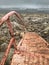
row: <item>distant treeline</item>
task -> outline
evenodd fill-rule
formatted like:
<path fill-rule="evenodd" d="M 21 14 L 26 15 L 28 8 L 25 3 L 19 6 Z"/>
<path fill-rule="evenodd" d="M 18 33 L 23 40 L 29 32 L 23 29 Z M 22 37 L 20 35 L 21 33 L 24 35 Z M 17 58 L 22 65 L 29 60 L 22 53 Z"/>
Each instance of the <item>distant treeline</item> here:
<path fill-rule="evenodd" d="M 32 9 L 15 9 L 17 8 L 13 9 L 15 8 L 11 9 L 10 8 L 8 9 L 4 8 L 3 10 L 1 7 L 0 12 L 1 13 L 5 13 L 9 12 L 13 10 L 18 12 L 21 13 L 48 13 L 49 15 L 49 10 L 44 10 Z"/>

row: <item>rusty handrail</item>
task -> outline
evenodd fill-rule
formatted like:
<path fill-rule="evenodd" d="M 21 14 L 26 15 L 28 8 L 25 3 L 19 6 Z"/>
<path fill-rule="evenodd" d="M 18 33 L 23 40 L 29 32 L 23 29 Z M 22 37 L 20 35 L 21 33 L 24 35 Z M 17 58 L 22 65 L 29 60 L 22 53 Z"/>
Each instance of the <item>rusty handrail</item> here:
<path fill-rule="evenodd" d="M 9 52 L 12 45 L 14 45 L 15 49 L 16 47 L 16 41 L 15 43 L 16 40 L 14 36 L 14 31 L 13 33 L 12 25 L 9 18 L 10 18 L 10 15 L 11 17 L 14 13 L 18 19 L 18 21 L 21 21 L 18 23 L 22 23 L 20 24 L 25 25 L 19 13 L 15 12 L 16 11 L 12 11 L 10 12 L 3 17 L 1 18 L 0 23 L 0 27 L 5 21 L 8 26 L 9 30 L 9 31 L 11 35 L 12 38 L 11 38 L 8 46 L 2 59 L 0 63 L 0 65 L 4 65 L 7 58 Z"/>
<path fill-rule="evenodd" d="M 2 17 L 0 21 L 0 25 L 4 23 L 3 22 L 8 20 L 8 18 L 14 14 L 15 14 L 18 19 L 18 21 L 22 21 L 18 23 L 21 23 L 19 24 L 25 25 L 22 18 L 21 18 L 20 14 L 15 11 L 12 11 L 10 12 L 3 17 Z"/>

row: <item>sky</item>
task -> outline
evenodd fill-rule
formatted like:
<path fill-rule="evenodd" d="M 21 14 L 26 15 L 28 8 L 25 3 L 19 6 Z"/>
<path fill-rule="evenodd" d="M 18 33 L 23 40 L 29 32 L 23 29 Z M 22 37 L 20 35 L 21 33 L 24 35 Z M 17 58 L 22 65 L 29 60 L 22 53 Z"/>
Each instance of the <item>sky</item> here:
<path fill-rule="evenodd" d="M 13 7 L 26 8 L 37 8 L 44 7 L 42 8 L 47 7 L 49 8 L 49 0 L 0 0 L 0 8 L 6 8 Z"/>

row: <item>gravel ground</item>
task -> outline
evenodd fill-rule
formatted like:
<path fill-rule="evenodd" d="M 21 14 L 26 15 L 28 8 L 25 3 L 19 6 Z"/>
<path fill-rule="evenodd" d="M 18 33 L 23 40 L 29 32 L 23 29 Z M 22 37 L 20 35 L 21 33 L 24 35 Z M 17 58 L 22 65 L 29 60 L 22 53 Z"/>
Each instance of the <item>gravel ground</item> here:
<path fill-rule="evenodd" d="M 25 22 L 23 22 L 27 24 L 26 29 L 27 31 L 31 32 L 35 32 L 41 36 L 49 43 L 49 14 L 21 14 L 24 19 Z M 4 23 L 0 28 L 0 61 L 1 59 L 1 58 L 3 55 L 6 49 L 7 49 L 8 43 L 11 37 L 8 30 L 6 23 Z M 24 32 L 25 32 L 21 25 L 16 22 L 18 22 L 14 17 L 14 15 L 12 19 L 11 17 L 11 22 L 12 20 L 11 24 L 12 23 L 15 36 L 15 37 L 17 41 L 16 45 L 17 43 L 18 45 L 18 43 L 22 37 Z M 7 60 L 6 65 L 9 65 L 11 57 L 13 51 L 12 50 L 14 50 L 12 46 L 11 50 L 12 49 L 10 52 L 10 54 L 8 55 L 10 55 Z M 4 14 L 0 14 L 0 19 L 3 15 Z M 3 50 L 3 48 L 4 48 L 4 49 Z"/>

